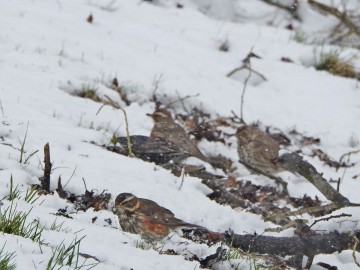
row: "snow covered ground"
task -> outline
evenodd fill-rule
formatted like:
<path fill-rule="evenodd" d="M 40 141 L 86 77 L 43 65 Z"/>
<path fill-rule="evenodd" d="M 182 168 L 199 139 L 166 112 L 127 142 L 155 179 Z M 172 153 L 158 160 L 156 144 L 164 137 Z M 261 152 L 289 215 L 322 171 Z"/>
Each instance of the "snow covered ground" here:
<path fill-rule="evenodd" d="M 165 101 L 174 100 L 180 96 L 199 95 L 185 101 L 188 108 L 196 106 L 213 116 L 230 116 L 232 111 L 239 113 L 244 74 L 231 78 L 226 77 L 227 73 L 239 66 L 251 49 L 262 59 L 252 59 L 252 67 L 266 77 L 267 81 L 252 79 L 246 89 L 244 116 L 247 122 L 261 121 L 265 125 L 276 127 L 286 132 L 295 129 L 307 135 L 321 138 L 320 148 L 338 160 L 342 154 L 360 149 L 360 89 L 357 81 L 334 76 L 324 71 L 317 71 L 312 66 L 315 54 L 321 50 L 321 46 L 301 44 L 293 40 L 294 32 L 284 28 L 285 22 L 277 22 L 275 27 L 265 23 L 275 9 L 257 1 L 183 1 L 184 8 L 177 8 L 174 1 L 164 1 L 159 4 L 130 0 L 112 1 L 56 1 L 36 0 L 30 1 L 13 0 L 0 2 L 0 119 L 0 199 L 9 194 L 10 176 L 23 193 L 42 176 L 43 146 L 49 141 L 53 166 L 51 190 L 56 188 L 56 181 L 61 174 L 65 189 L 77 194 L 84 193 L 83 177 L 88 189 L 107 190 L 112 194 L 112 202 L 120 192 L 131 192 L 140 197 L 151 199 L 174 212 L 177 218 L 218 231 L 224 231 L 230 228 L 236 233 L 263 233 L 265 229 L 275 225 L 264 221 L 257 215 L 217 204 L 206 197 L 210 190 L 197 178 L 185 177 L 184 186 L 179 191 L 180 179 L 153 164 L 115 154 L 88 143 L 94 141 L 100 144 L 108 144 L 114 132 L 125 137 L 125 124 L 122 112 L 106 106 L 97 114 L 101 104 L 70 94 L 85 86 L 96 88 L 98 96 L 108 95 L 124 106 L 128 115 L 130 134 L 149 135 L 153 123 L 146 114 L 154 111 L 154 103 L 150 101 L 156 80 L 160 79 L 157 95 Z M 139 247 L 140 237 L 120 231 L 116 216 L 109 211 L 72 212 L 73 206 L 55 194 L 43 196 L 32 205 L 22 199 L 16 200 L 18 210 L 29 211 L 29 220 L 38 219 L 45 228 L 43 235 L 45 245 L 41 247 L 28 239 L 6 234 L 0 240 L 0 247 L 6 243 L 6 250 L 16 252 L 17 269 L 45 269 L 55 247 L 63 241 L 68 243 L 85 235 L 79 251 L 97 257 L 101 262 L 95 269 L 197 269 L 200 263 L 183 259 L 193 256 L 204 257 L 215 252 L 216 248 L 183 241 L 177 234 L 162 244 L 164 248 L 173 249 L 184 256 L 161 255 L 155 249 L 144 250 Z M 353 202 L 359 202 L 358 193 L 360 186 L 360 167 L 360 154 L 353 154 L 350 159 L 357 164 L 347 170 L 330 168 L 316 158 L 305 157 L 328 179 L 342 179 L 339 191 Z M 359 230 L 360 209 L 349 208 L 334 213 L 352 214 L 351 218 L 336 219 L 317 224 L 316 230 Z M 301 197 L 305 194 L 327 201 L 314 187 L 301 177 L 284 173 L 291 195 Z M 314 262 L 325 261 L 342 269 L 357 269 L 350 250 L 338 254 L 316 256 Z M 104 85 L 115 77 L 127 89 L 129 99 L 133 102 L 128 107 Z M 313 12 L 304 9 L 304 29 L 309 29 L 315 20 L 320 21 L 310 30 L 314 31 L 334 22 L 330 19 L 319 20 Z M 239 179 L 251 179 L 257 183 L 273 185 L 272 181 L 251 174 L 240 164 L 236 174 Z M 27 158 L 33 151 L 40 150 L 25 163 L 20 163 L 20 143 L 25 137 L 28 126 L 25 147 Z M 199 146 L 205 154 L 216 151 L 215 143 L 201 142 Z M 236 145 L 234 137 L 232 147 L 224 150 L 229 158 L 237 160 Z M 66 207 L 72 219 L 54 215 L 59 209 Z M 54 222 L 63 224 L 63 230 L 56 231 L 49 229 Z M 229 44 L 229 52 L 219 51 L 218 47 L 227 40 Z M 343 55 L 355 55 L 357 51 L 353 49 L 342 49 Z M 269 14 L 257 20 L 246 20 L 255 14 Z M 280 57 L 289 57 L 293 63 L 282 62 Z M 3 200 L 2 211 L 11 203 L 7 200 Z M 294 235 L 291 229 L 277 235 Z M 223 264 L 216 269 L 231 269 L 229 265 Z M 93 24 L 85 20 L 92 13 Z M 175 108 L 180 113 L 183 109 L 179 103 Z M 324 46 L 325 51 L 335 47 Z M 110 226 L 105 219 L 113 221 Z"/>

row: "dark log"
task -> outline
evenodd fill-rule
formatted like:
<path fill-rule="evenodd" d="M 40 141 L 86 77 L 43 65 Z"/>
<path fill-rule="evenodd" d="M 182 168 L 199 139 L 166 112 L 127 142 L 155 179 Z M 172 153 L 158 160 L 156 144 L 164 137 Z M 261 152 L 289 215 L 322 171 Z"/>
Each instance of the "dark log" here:
<path fill-rule="evenodd" d="M 243 235 L 225 234 L 224 237 L 227 243 L 232 245 L 232 246 L 248 252 L 254 252 L 264 254 L 270 254 L 283 256 L 290 255 L 302 254 L 310 257 L 319 254 L 331 254 L 335 252 L 340 252 L 344 250 L 352 250 L 354 245 L 354 239 L 352 235 L 348 233 L 331 232 L 327 234 L 319 234 L 310 236 L 305 238 L 296 236 L 292 237 L 278 237 L 255 235 Z M 359 251 L 360 247 L 356 250 Z"/>
<path fill-rule="evenodd" d="M 254 234 L 250 235 L 238 235 L 231 232 L 219 233 L 204 230 L 204 228 L 193 228 L 191 229 L 183 229 L 184 235 L 185 238 L 210 244 L 213 244 L 219 242 L 224 242 L 234 248 L 238 248 L 246 252 L 251 253 L 266 254 L 284 256 L 292 256 L 300 254 L 310 257 L 320 254 L 331 254 L 335 252 L 340 252 L 344 250 L 353 250 L 354 246 L 354 242 L 360 238 L 360 231 L 347 233 L 332 232 L 325 234 L 311 234 L 306 237 L 292 236 L 294 237 L 278 237 L 258 235 Z M 356 251 L 360 252 L 360 246 L 356 246 Z"/>

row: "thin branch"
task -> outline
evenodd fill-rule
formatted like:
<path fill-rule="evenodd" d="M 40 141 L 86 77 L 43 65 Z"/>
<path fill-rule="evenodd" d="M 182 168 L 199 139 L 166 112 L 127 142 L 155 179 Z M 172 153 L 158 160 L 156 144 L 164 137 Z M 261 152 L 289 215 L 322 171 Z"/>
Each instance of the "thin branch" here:
<path fill-rule="evenodd" d="M 0 101 L 0 107 L 3 117 L 4 119 L 5 117 L 4 110 L 1 100 Z"/>
<path fill-rule="evenodd" d="M 157 98 L 156 93 L 158 91 L 160 83 L 162 82 L 163 78 L 163 74 L 160 74 L 157 78 L 156 76 L 153 82 L 153 86 L 152 97 L 151 102 L 152 100 L 155 104 L 155 108 L 156 106 L 155 110 L 159 109 L 160 103 Z"/>
<path fill-rule="evenodd" d="M 240 113 L 240 120 L 241 118 L 244 122 L 243 112 L 244 102 L 244 98 L 247 86 L 247 84 L 250 78 L 252 73 L 251 64 L 250 58 L 249 57 L 248 68 L 249 72 L 247 77 L 246 78 L 244 82 L 241 98 Z M 251 48 L 250 53 L 251 53 L 253 48 Z"/>
<path fill-rule="evenodd" d="M 299 216 L 304 214 L 308 214 L 320 212 L 323 212 L 330 213 L 340 208 L 336 205 L 332 203 L 331 204 L 320 206 L 316 206 L 312 207 L 304 208 L 297 210 L 285 213 L 277 213 L 272 215 L 265 218 L 265 221 L 271 221 L 292 216 Z"/>
<path fill-rule="evenodd" d="M 342 155 L 339 160 L 339 163 L 342 163 L 343 159 L 347 156 L 349 156 L 349 159 L 351 155 L 354 154 L 360 153 L 360 149 L 353 151 L 351 151 Z"/>
<path fill-rule="evenodd" d="M 314 0 L 308 0 L 309 5 L 313 8 L 317 10 L 326 14 L 329 14 L 337 18 L 344 25 L 351 31 L 360 37 L 360 27 L 353 22 L 349 17 L 346 11 L 340 12 L 337 8 L 326 5 L 322 3 L 320 3 Z"/>
<path fill-rule="evenodd" d="M 359 239 L 358 238 L 354 236 L 353 238 L 354 240 L 354 246 L 352 252 L 352 256 L 356 265 L 360 268 L 360 264 L 357 259 L 356 256 L 357 247 L 359 243 Z"/>
<path fill-rule="evenodd" d="M 330 221 L 328 220 L 342 217 L 352 217 L 352 215 L 348 214 L 346 214 L 342 213 L 342 214 L 331 216 L 323 218 L 321 218 L 317 220 L 316 220 L 310 225 L 308 229 L 309 229 L 315 225 L 317 223 L 321 221 Z"/>
<path fill-rule="evenodd" d="M 187 95 L 183 97 L 181 97 L 169 103 L 165 106 L 165 109 L 169 108 L 169 107 L 178 102 L 182 102 L 187 99 L 195 97 L 197 97 L 201 94 L 197 93 L 199 94 L 191 95 Z"/>
<path fill-rule="evenodd" d="M 275 6 L 279 8 L 287 11 L 291 14 L 293 18 L 299 21 L 301 21 L 301 19 L 297 13 L 297 12 L 299 5 L 298 0 L 294 0 L 292 4 L 291 5 L 281 4 L 280 1 L 276 0 L 278 1 L 266 0 L 261 0 L 264 2 L 270 5 Z"/>
<path fill-rule="evenodd" d="M 185 174 L 185 167 L 183 167 L 181 171 L 180 178 L 181 178 L 181 182 L 179 188 L 179 190 L 181 190 L 184 182 Z"/>
<path fill-rule="evenodd" d="M 185 105 L 184 100 L 180 100 L 182 99 L 179 92 L 176 90 L 177 96 L 178 96 L 178 100 L 180 101 L 182 106 L 184 110 L 187 114 L 190 114 L 188 110 Z"/>
<path fill-rule="evenodd" d="M 117 109 L 121 110 L 123 112 L 125 120 L 125 125 L 127 140 L 128 150 L 128 154 L 129 156 L 133 156 L 131 142 L 129 130 L 129 127 L 128 120 L 126 112 L 118 103 L 114 101 L 109 97 L 106 94 L 105 96 L 108 100 L 110 105 Z"/>

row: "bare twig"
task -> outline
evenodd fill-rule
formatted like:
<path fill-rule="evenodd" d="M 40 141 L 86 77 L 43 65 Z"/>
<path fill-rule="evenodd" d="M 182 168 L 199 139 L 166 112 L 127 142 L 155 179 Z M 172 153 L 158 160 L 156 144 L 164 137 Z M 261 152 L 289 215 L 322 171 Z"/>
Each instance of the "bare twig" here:
<path fill-rule="evenodd" d="M 119 107 L 119 109 L 123 112 L 125 120 L 125 124 L 127 140 L 128 148 L 128 154 L 129 156 L 133 156 L 131 142 L 130 138 L 129 127 L 128 120 L 126 112 L 123 108 Z"/>
<path fill-rule="evenodd" d="M 342 163 L 344 158 L 345 158 L 347 155 L 349 160 L 351 158 L 349 157 L 353 154 L 355 154 L 360 153 L 360 149 L 353 151 L 351 151 L 342 155 L 339 160 L 339 163 Z"/>
<path fill-rule="evenodd" d="M 237 72 L 243 69 L 247 69 L 249 72 L 246 78 L 245 79 L 241 96 L 240 111 L 240 118 L 244 123 L 243 111 L 244 103 L 244 99 L 248 81 L 251 77 L 252 73 L 254 73 L 261 77 L 265 82 L 267 80 L 264 75 L 256 71 L 251 68 L 251 58 L 255 57 L 256 58 L 260 58 L 260 57 L 253 53 L 253 47 L 252 47 L 247 55 L 243 60 L 242 63 L 243 63 L 240 67 L 236 68 L 229 72 L 226 76 L 229 77 L 236 73 Z"/>
<path fill-rule="evenodd" d="M 201 94 L 197 93 L 199 94 L 191 95 L 187 95 L 183 97 L 179 97 L 179 98 L 169 103 L 165 106 L 165 109 L 169 108 L 169 107 L 178 102 L 182 102 L 187 99 L 195 97 L 197 97 Z"/>
<path fill-rule="evenodd" d="M 354 163 L 348 164 L 344 162 L 341 161 L 341 158 L 339 163 L 338 161 L 337 161 L 332 158 L 327 154 L 325 152 L 318 148 L 312 150 L 312 156 L 316 156 L 317 157 L 326 164 L 331 167 L 333 167 L 337 170 L 342 167 L 346 167 L 345 168 L 354 166 L 355 165 Z"/>
<path fill-rule="evenodd" d="M 251 62 L 250 57 L 248 62 L 248 64 L 247 62 L 249 72 L 247 77 L 246 78 L 244 82 L 241 98 L 240 111 L 240 120 L 241 118 L 244 122 L 243 112 L 244 102 L 244 98 L 246 90 L 247 84 L 251 76 L 252 72 L 251 66 Z M 250 53 L 251 53 L 253 48 L 251 48 Z"/>
<path fill-rule="evenodd" d="M 275 6 L 279 8 L 287 11 L 291 14 L 293 18 L 299 21 L 301 21 L 301 19 L 297 12 L 299 4 L 298 0 L 294 0 L 292 4 L 290 5 L 286 5 L 281 3 L 281 1 L 265 0 L 261 0 L 264 2 L 270 5 Z"/>
<path fill-rule="evenodd" d="M 342 213 L 342 214 L 331 216 L 323 218 L 321 218 L 317 220 L 314 221 L 309 227 L 309 229 L 315 225 L 317 223 L 321 221 L 330 221 L 328 220 L 342 217 L 350 217 L 353 215 L 347 214 Z"/>
<path fill-rule="evenodd" d="M 184 182 L 185 174 L 185 167 L 183 167 L 181 171 L 180 178 L 181 178 L 181 182 L 179 188 L 179 190 L 181 190 Z"/>
<path fill-rule="evenodd" d="M 116 102 L 112 100 L 109 96 L 105 95 L 104 97 L 109 101 L 104 101 L 104 103 L 99 109 L 97 113 L 99 113 L 102 108 L 106 105 L 109 105 L 113 107 L 122 111 L 124 115 L 125 121 L 125 125 L 127 138 L 128 144 L 127 142 L 128 148 L 128 154 L 129 156 L 133 156 L 131 145 L 131 141 L 129 132 L 129 128 L 127 115 L 125 110 Z"/>
<path fill-rule="evenodd" d="M 189 112 L 185 105 L 184 101 L 185 100 L 181 98 L 180 94 L 176 89 L 176 91 L 178 98 L 178 99 L 181 103 L 183 109 L 188 115 L 189 113 Z"/>
<path fill-rule="evenodd" d="M 267 81 L 267 79 L 264 75 L 259 72 L 255 70 L 250 68 L 243 65 L 243 66 L 236 68 L 229 72 L 226 76 L 229 77 L 231 76 L 238 71 L 242 70 L 243 69 L 250 69 L 252 73 L 256 74 L 257 75 L 262 79 L 265 81 Z"/>
<path fill-rule="evenodd" d="M 0 101 L 0 107 L 3 117 L 5 118 L 4 110 L 1 100 Z"/>
<path fill-rule="evenodd" d="M 16 150 L 21 151 L 20 149 L 13 146 L 12 144 L 8 143 L 0 143 L 0 144 L 11 147 L 11 148 Z"/>
<path fill-rule="evenodd" d="M 317 10 L 326 14 L 329 14 L 335 17 L 352 32 L 356 34 L 356 35 L 360 37 L 360 28 L 359 26 L 355 24 L 355 22 L 351 20 L 345 10 L 341 13 L 337 8 L 326 5 L 327 4 L 320 3 L 314 0 L 308 0 L 309 5 L 316 10 Z"/>
<path fill-rule="evenodd" d="M 110 104 L 105 103 L 101 105 L 96 114 L 97 115 L 98 115 L 104 106 L 105 106 Z"/>
<path fill-rule="evenodd" d="M 360 242 L 358 238 L 354 236 L 353 238 L 354 240 L 354 246 L 352 251 L 352 255 L 355 263 L 359 268 L 360 266 L 360 264 L 357 259 L 356 256 L 357 247 L 359 243 Z"/>
<path fill-rule="evenodd" d="M 304 208 L 297 210 L 285 213 L 277 213 L 272 215 L 265 218 L 265 221 L 269 221 L 278 220 L 278 219 L 292 216 L 296 216 L 306 214 L 304 213 L 310 214 L 320 212 L 324 212 L 329 213 L 339 209 L 339 207 L 332 203 L 331 204 L 320 206 L 316 206 L 312 207 Z"/>
<path fill-rule="evenodd" d="M 41 186 L 42 190 L 44 190 L 48 192 L 50 191 L 50 177 L 52 164 L 50 161 L 50 150 L 49 143 L 46 143 L 44 147 L 44 165 L 45 163 L 44 171 L 44 175 L 41 179 Z"/>
<path fill-rule="evenodd" d="M 156 76 L 153 82 L 153 89 L 151 102 L 152 100 L 155 104 L 155 110 L 159 109 L 160 103 L 157 98 L 156 93 L 158 91 L 160 83 L 163 81 L 163 74 L 160 74 L 157 78 Z"/>

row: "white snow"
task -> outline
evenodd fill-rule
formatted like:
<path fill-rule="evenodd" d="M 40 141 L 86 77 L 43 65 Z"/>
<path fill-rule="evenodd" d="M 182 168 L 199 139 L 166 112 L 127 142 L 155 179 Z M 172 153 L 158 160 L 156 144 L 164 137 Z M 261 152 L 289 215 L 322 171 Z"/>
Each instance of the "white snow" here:
<path fill-rule="evenodd" d="M 85 85 L 97 88 L 100 96 L 106 95 L 119 102 L 125 109 L 128 117 L 130 133 L 134 135 L 149 135 L 153 124 L 146 114 L 154 111 L 154 104 L 150 101 L 156 79 L 161 78 L 157 94 L 164 101 L 175 100 L 179 95 L 200 95 L 185 101 L 188 109 L 196 105 L 213 116 L 231 116 L 231 111 L 239 113 L 243 79 L 226 77 L 227 73 L 239 66 L 251 49 L 262 59 L 252 59 L 251 66 L 268 80 L 248 84 L 245 97 L 244 116 L 247 122 L 261 121 L 265 125 L 277 127 L 284 131 L 296 130 L 321 139 L 319 147 L 338 160 L 342 154 L 359 149 L 360 93 L 358 82 L 317 71 L 311 65 L 315 50 L 320 50 L 321 46 L 296 43 L 293 39 L 293 32 L 285 29 L 285 12 L 279 14 L 273 26 L 266 24 L 273 16 L 276 9 L 258 1 L 177 1 L 184 4 L 184 8 L 175 8 L 176 1 L 154 1 L 159 4 L 133 0 L 109 1 L 56 1 L 36 0 L 30 1 L 12 0 L 0 2 L 0 119 L 0 199 L 9 194 L 10 175 L 24 196 L 30 184 L 40 184 L 38 179 L 43 173 L 43 146 L 49 141 L 53 166 L 51 190 L 55 189 L 60 175 L 66 190 L 81 195 L 85 190 L 83 177 L 88 189 L 100 192 L 106 190 L 112 194 L 112 204 L 117 194 L 127 192 L 153 200 L 174 212 L 177 218 L 218 231 L 224 231 L 230 228 L 236 233 L 263 233 L 265 229 L 275 225 L 263 221 L 260 216 L 218 204 L 205 197 L 211 191 L 202 184 L 200 179 L 186 176 L 183 187 L 179 190 L 181 179 L 150 163 L 109 152 L 89 143 L 93 140 L 99 144 L 108 143 L 114 133 L 125 137 L 125 122 L 122 112 L 106 106 L 97 114 L 101 104 L 72 95 Z M 161 254 L 154 248 L 142 249 L 136 246 L 142 242 L 139 236 L 120 231 L 116 216 L 110 211 L 73 212 L 73 206 L 54 193 L 42 197 L 32 205 L 21 200 L 15 200 L 18 209 L 24 211 L 32 210 L 29 215 L 30 220 L 38 219 L 44 228 L 43 239 L 48 245 L 42 247 L 28 239 L 6 234 L 0 240 L 0 248 L 5 242 L 7 250 L 16 252 L 17 269 L 44 269 L 52 254 L 51 249 L 63 242 L 68 243 L 85 235 L 79 251 L 97 257 L 101 262 L 96 269 L 199 269 L 199 263 L 184 259 L 194 254 L 203 258 L 215 252 L 216 248 L 194 243 L 179 243 L 184 240 L 176 234 L 161 244 L 184 255 L 173 256 Z M 359 173 L 360 154 L 353 154 L 349 160 L 356 163 L 354 167 L 336 170 L 325 165 L 316 158 L 306 157 L 327 179 L 342 179 L 339 191 L 353 202 L 359 202 L 360 176 L 354 179 Z M 359 229 L 359 209 L 349 208 L 337 212 L 351 214 L 351 218 L 335 219 L 317 224 L 316 230 L 322 231 Z M 304 19 L 302 30 L 315 33 L 333 24 L 334 20 L 315 13 L 306 6 L 301 10 Z M 301 177 L 284 173 L 285 178 L 289 183 L 289 193 L 300 198 L 305 194 L 325 199 L 314 187 Z M 321 261 L 336 265 L 341 269 L 356 269 L 349 250 L 340 254 L 316 256 L 314 262 Z M 120 85 L 125 85 L 132 104 L 127 107 L 104 83 L 110 83 L 113 77 L 117 77 Z M 258 183 L 274 185 L 272 181 L 251 174 L 240 164 L 235 173 L 242 179 L 246 178 Z M 26 164 L 20 164 L 20 141 L 24 140 L 27 128 L 25 160 L 34 151 L 39 150 Z M 207 154 L 221 151 L 221 145 L 202 141 L 199 145 Z M 222 153 L 236 162 L 236 142 L 231 138 L 232 145 Z M 55 220 L 69 230 L 57 232 L 49 229 Z M 54 215 L 60 208 L 66 208 L 73 220 Z M 226 39 L 231 49 L 227 52 L 218 51 L 218 47 Z M 358 53 L 355 49 L 342 48 L 345 54 Z M 1 212 L 11 203 L 6 200 L 2 200 Z M 280 57 L 289 57 L 294 63 L 281 62 Z M 94 18 L 92 25 L 85 20 L 91 14 Z M 276 235 L 292 235 L 292 229 L 288 231 Z M 182 111 L 181 104 L 176 104 L 177 113 Z M 231 269 L 228 264 L 217 269 Z M 107 224 L 104 219 L 111 219 L 112 225 Z"/>

